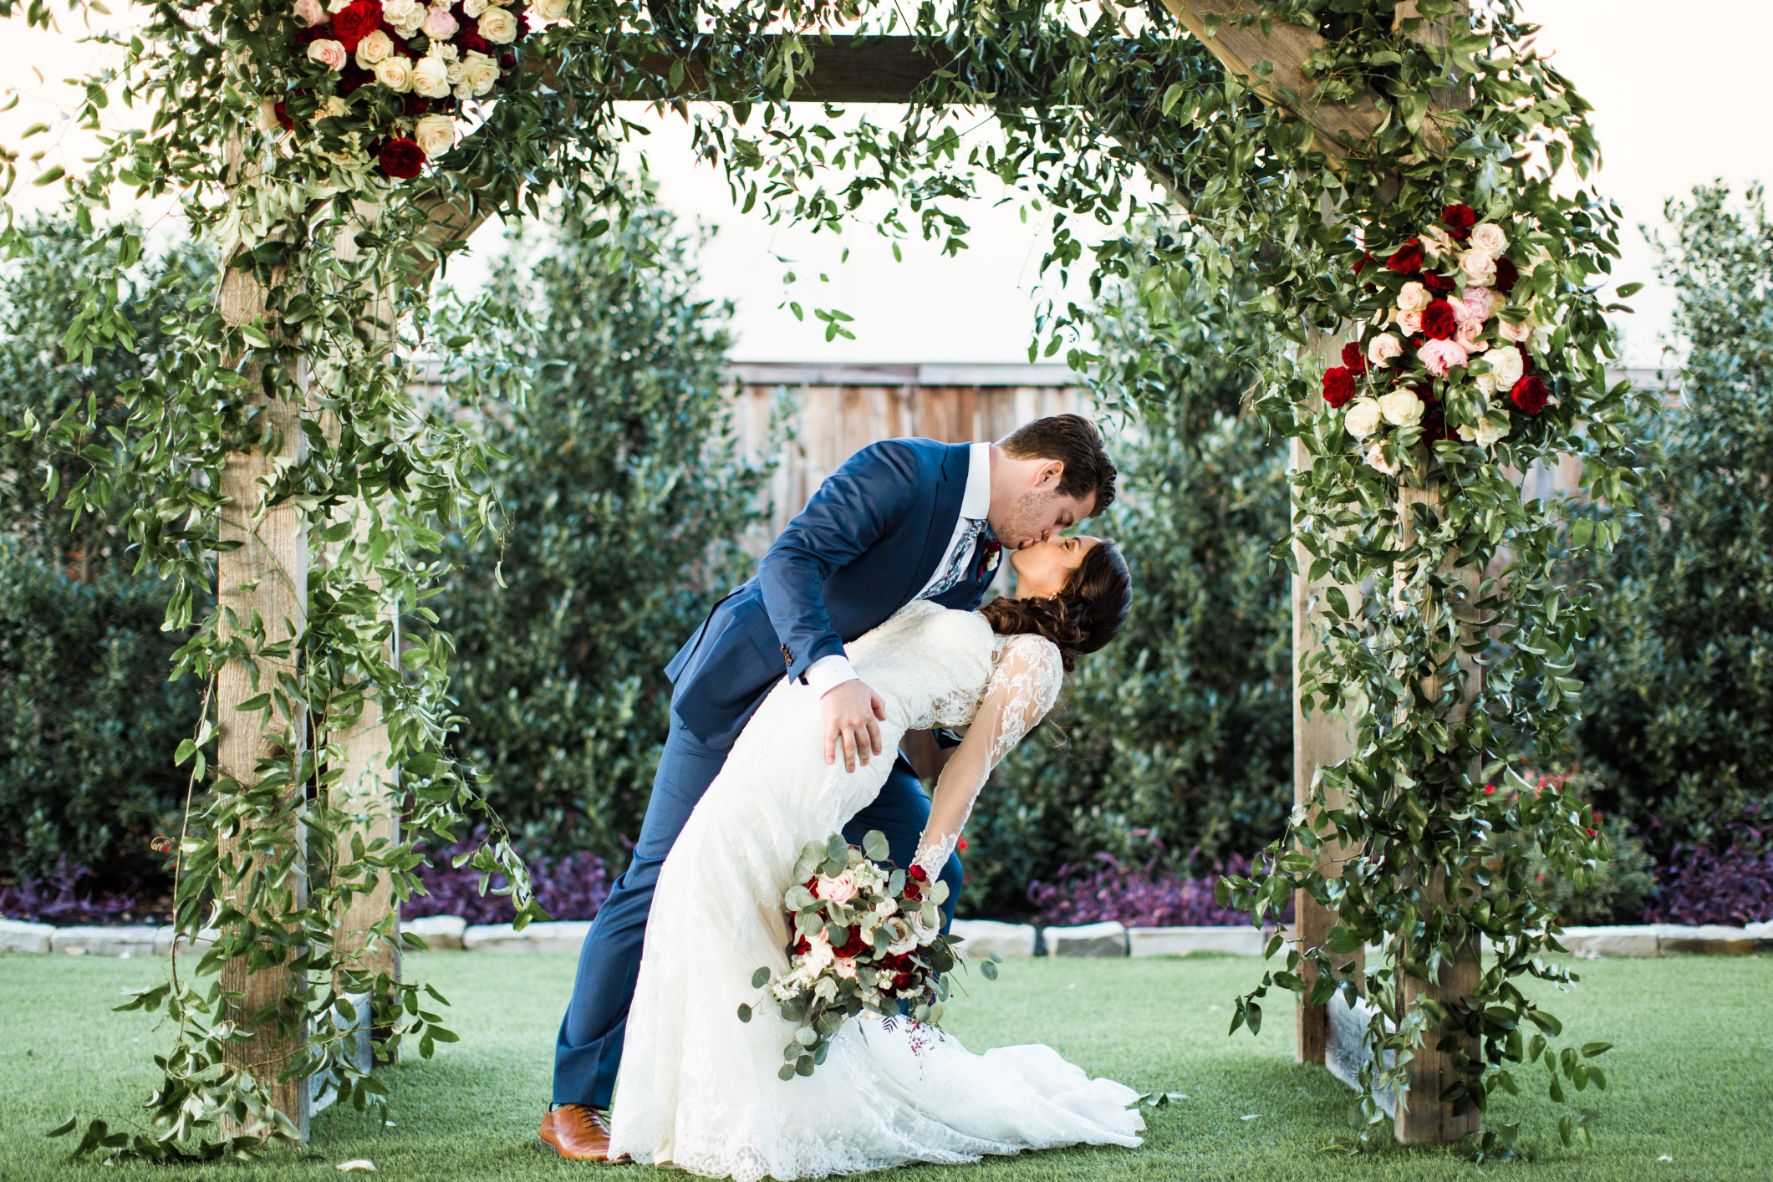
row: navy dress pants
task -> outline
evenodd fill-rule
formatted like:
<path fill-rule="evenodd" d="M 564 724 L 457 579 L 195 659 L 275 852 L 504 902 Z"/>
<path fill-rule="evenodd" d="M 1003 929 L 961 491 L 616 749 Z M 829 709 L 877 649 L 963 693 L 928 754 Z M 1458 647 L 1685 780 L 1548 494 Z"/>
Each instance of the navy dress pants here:
<path fill-rule="evenodd" d="M 729 751 L 705 746 L 673 717 L 633 857 L 598 912 L 581 951 L 573 993 L 557 1037 L 552 1102 L 609 1107 L 622 1050 L 625 1024 L 638 976 L 646 921 L 660 867 L 698 800 L 719 771 Z M 892 861 L 901 868 L 910 864 L 930 811 L 930 799 L 908 762 L 900 754 L 880 794 L 845 827 L 845 837 L 858 845 L 868 829 L 880 829 L 889 842 Z M 939 878 L 949 884 L 948 900 L 942 905 L 944 932 L 950 925 L 962 880 L 958 855 L 950 857 Z"/>

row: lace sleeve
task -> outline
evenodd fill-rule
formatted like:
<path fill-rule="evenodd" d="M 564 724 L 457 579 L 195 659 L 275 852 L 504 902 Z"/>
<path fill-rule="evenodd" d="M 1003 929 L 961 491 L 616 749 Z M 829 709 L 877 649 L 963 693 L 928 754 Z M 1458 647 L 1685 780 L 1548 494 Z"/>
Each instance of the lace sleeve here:
<path fill-rule="evenodd" d="M 914 860 L 934 879 L 952 853 L 979 792 L 996 765 L 1053 706 L 1061 687 L 1063 671 L 1058 648 L 1043 637 L 1021 634 L 1006 640 L 997 658 L 978 711 L 964 738 L 942 769 L 934 794 L 930 816 Z"/>

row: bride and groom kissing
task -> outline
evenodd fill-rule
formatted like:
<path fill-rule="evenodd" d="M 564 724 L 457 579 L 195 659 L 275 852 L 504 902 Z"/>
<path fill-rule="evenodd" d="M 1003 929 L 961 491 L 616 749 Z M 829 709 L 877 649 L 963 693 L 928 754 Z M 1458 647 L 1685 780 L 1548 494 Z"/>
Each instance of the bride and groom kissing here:
<path fill-rule="evenodd" d="M 919 1024 L 860 1015 L 835 1034 L 816 1076 L 778 1078 L 792 1025 L 766 1007 L 748 1024 L 735 1017 L 754 969 L 788 967 L 783 900 L 806 842 L 881 831 L 894 864 L 948 883 L 941 930 L 947 931 L 960 884 L 957 837 L 992 768 L 1050 710 L 1075 659 L 1108 643 L 1131 609 L 1130 573 L 1112 541 L 1061 533 L 1112 503 L 1117 473 L 1092 422 L 1074 414 L 1032 421 L 995 443 L 945 444 L 926 439 L 888 439 L 863 448 L 829 477 L 770 547 L 752 578 L 718 602 L 665 669 L 673 685 L 669 729 L 633 858 L 591 925 L 557 1041 L 553 1096 L 540 1136 L 564 1158 L 669 1164 L 709 1177 L 794 1179 L 1083 1143 L 1137 1146 L 1142 1125 L 1129 1087 L 1088 1076 L 1045 1045 L 1010 1046 L 976 1054 Z M 930 795 L 897 748 L 908 731 L 929 729 L 952 748 Z M 1016 574 L 1015 593 L 981 605 L 1004 550 Z"/>

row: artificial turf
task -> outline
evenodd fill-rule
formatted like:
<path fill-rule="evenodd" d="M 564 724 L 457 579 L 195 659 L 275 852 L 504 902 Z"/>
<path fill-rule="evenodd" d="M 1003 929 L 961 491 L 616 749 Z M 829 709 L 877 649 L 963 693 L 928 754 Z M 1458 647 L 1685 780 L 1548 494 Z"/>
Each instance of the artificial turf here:
<path fill-rule="evenodd" d="M 1180 1092 L 1186 1098 L 1146 1111 L 1145 1146 L 1057 1151 L 958 1167 L 911 1167 L 877 1176 L 889 1182 L 1140 1180 L 1430 1180 L 1487 1177 L 1551 1182 L 1569 1179 L 1690 1179 L 1714 1182 L 1773 1178 L 1773 956 L 1602 961 L 1580 965 L 1583 981 L 1570 995 L 1547 1000 L 1572 1044 L 1606 1040 L 1607 1091 L 1582 1097 L 1602 1109 L 1594 1149 L 1564 1150 L 1555 1135 L 1555 1110 L 1539 1086 L 1494 1105 L 1495 1118 L 1523 1120 L 1524 1160 L 1479 1165 L 1447 1148 L 1391 1148 L 1353 1157 L 1324 1152 L 1332 1138 L 1348 1130 L 1349 1092 L 1321 1070 L 1292 1062 L 1293 1030 L 1286 998 L 1275 998 L 1261 1036 L 1227 1036 L 1230 998 L 1260 975 L 1258 961 L 1229 957 L 1135 960 L 1048 959 L 1011 962 L 995 984 L 974 980 L 951 1012 L 948 1027 L 973 1049 L 1022 1041 L 1046 1041 L 1095 1074 L 1107 1074 L 1142 1090 Z M 318 1115 L 307 1147 L 277 1149 L 258 1162 L 166 1168 L 69 1163 L 72 1138 L 48 1140 L 42 1134 L 72 1114 L 126 1123 L 152 1083 L 152 1055 L 165 1048 L 168 1033 L 138 1013 L 112 1013 L 122 991 L 161 980 L 165 966 L 155 961 L 12 955 L 0 960 L 0 1179 L 165 1178 L 264 1180 L 335 1177 L 338 1162 L 369 1158 L 382 1178 L 507 1180 L 599 1177 L 648 1182 L 666 1171 L 560 1162 L 535 1139 L 548 1092 L 553 1037 L 575 965 L 569 956 L 433 953 L 407 958 L 408 975 L 431 982 L 450 998 L 458 1042 L 390 1069 L 393 1127 L 346 1109 Z"/>

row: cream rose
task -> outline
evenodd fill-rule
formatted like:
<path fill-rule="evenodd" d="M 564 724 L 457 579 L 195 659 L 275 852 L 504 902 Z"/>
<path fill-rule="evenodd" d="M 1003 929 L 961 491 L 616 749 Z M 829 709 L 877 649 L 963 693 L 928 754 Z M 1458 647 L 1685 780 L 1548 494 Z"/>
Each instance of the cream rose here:
<path fill-rule="evenodd" d="M 1395 334 L 1381 333 L 1372 338 L 1368 345 L 1367 355 L 1369 363 L 1376 368 L 1387 368 L 1392 360 L 1400 356 L 1403 350 L 1402 342 Z"/>
<path fill-rule="evenodd" d="M 426 7 L 417 0 L 384 0 L 382 11 L 383 19 L 405 37 L 413 36 L 421 27 L 427 13 Z"/>
<path fill-rule="evenodd" d="M 306 54 L 308 59 L 319 63 L 336 72 L 342 69 L 347 57 L 343 44 L 334 39 L 319 39 L 309 43 Z"/>
<path fill-rule="evenodd" d="M 1397 308 L 1406 311 L 1420 311 L 1426 308 L 1433 297 L 1421 282 L 1411 281 L 1404 284 L 1397 296 Z"/>
<path fill-rule="evenodd" d="M 1477 442 L 1481 447 L 1488 449 L 1510 433 L 1511 427 L 1506 418 L 1498 420 L 1487 417 L 1474 426 L 1463 424 L 1458 426 L 1457 433 L 1462 440 L 1469 442 Z"/>
<path fill-rule="evenodd" d="M 378 29 L 368 34 L 360 40 L 354 53 L 356 64 L 363 69 L 372 70 L 380 62 L 394 54 L 394 43 L 386 33 Z"/>
<path fill-rule="evenodd" d="M 1422 312 L 1397 309 L 1394 313 L 1394 319 L 1397 325 L 1407 335 L 1418 335 L 1422 329 Z"/>
<path fill-rule="evenodd" d="M 802 964 L 810 975 L 816 975 L 831 965 L 835 957 L 833 947 L 822 931 L 807 938 L 809 945 L 808 951 L 802 954 Z"/>
<path fill-rule="evenodd" d="M 1420 398 L 1411 390 L 1404 389 L 1393 391 L 1377 399 L 1377 407 L 1386 422 L 1399 426 L 1414 425 L 1420 421 L 1425 408 Z"/>
<path fill-rule="evenodd" d="M 1533 326 L 1530 321 L 1524 319 L 1518 322 L 1512 322 L 1505 319 L 1500 322 L 1498 328 L 1499 333 L 1505 340 L 1515 343 L 1523 343 L 1531 338 L 1533 331 Z"/>
<path fill-rule="evenodd" d="M 1524 367 L 1518 348 L 1500 348 L 1488 354 L 1487 361 L 1488 372 L 1493 375 L 1499 388 L 1512 388 L 1522 375 Z"/>
<path fill-rule="evenodd" d="M 423 97 L 432 98 L 442 98 L 449 94 L 449 84 L 447 76 L 447 63 L 437 56 L 428 55 L 419 61 L 412 71 L 412 90 Z"/>
<path fill-rule="evenodd" d="M 465 15 L 471 19 L 478 18 L 487 8 L 492 6 L 488 0 L 464 0 L 463 8 Z"/>
<path fill-rule="evenodd" d="M 517 20 L 509 11 L 502 8 L 489 8 L 478 17 L 478 29 L 481 36 L 494 44 L 510 44 L 515 40 L 517 32 Z"/>
<path fill-rule="evenodd" d="M 317 0 L 295 0 L 293 8 L 294 13 L 306 26 L 311 27 L 319 24 L 328 19 L 328 13 Z"/>
<path fill-rule="evenodd" d="M 1473 248 L 1480 250 L 1493 257 L 1500 255 L 1508 246 L 1508 237 L 1499 225 L 1491 222 L 1483 222 L 1474 227 L 1469 236 L 1469 242 Z"/>
<path fill-rule="evenodd" d="M 1468 285 L 1489 285 L 1496 280 L 1496 269 L 1494 255 L 1475 247 L 1464 252 L 1459 257 L 1459 264 L 1464 273 Z"/>
<path fill-rule="evenodd" d="M 1348 406 L 1345 412 L 1345 428 L 1357 438 L 1364 438 L 1370 435 L 1378 428 L 1381 418 L 1381 413 L 1378 401 L 1372 398 L 1363 397 L 1356 400 Z"/>
<path fill-rule="evenodd" d="M 375 68 L 375 77 L 377 82 L 386 88 L 397 93 L 405 93 L 413 87 L 413 73 L 411 65 L 405 57 L 398 55 L 393 55 L 378 63 Z"/>
<path fill-rule="evenodd" d="M 537 0 L 530 10 L 533 17 L 546 21 L 557 21 L 565 19 L 570 6 L 570 0 Z"/>
<path fill-rule="evenodd" d="M 1375 442 L 1366 452 L 1364 456 L 1365 461 L 1368 465 L 1381 472 L 1390 475 L 1395 475 L 1399 470 L 1398 465 L 1387 460 L 1384 455 L 1382 443 Z"/>
<path fill-rule="evenodd" d="M 500 73 L 498 63 L 487 55 L 471 51 L 464 60 L 462 78 L 476 96 L 483 95 L 491 91 L 497 82 Z"/>
<path fill-rule="evenodd" d="M 892 955 L 900 955 L 914 951 L 917 946 L 917 937 L 912 925 L 902 918 L 894 917 L 882 925 L 889 941 L 887 952 Z"/>
<path fill-rule="evenodd" d="M 1444 377 L 1451 369 L 1466 365 L 1469 356 L 1467 351 L 1457 340 L 1431 340 L 1422 345 L 1418 352 L 1418 357 L 1430 374 L 1436 377 Z"/>
<path fill-rule="evenodd" d="M 1426 251 L 1431 257 L 1436 258 L 1456 254 L 1459 248 L 1456 240 L 1452 238 L 1448 231 L 1438 226 L 1431 226 L 1422 233 L 1421 240 Z"/>
<path fill-rule="evenodd" d="M 420 118 L 415 127 L 414 138 L 428 159 L 435 159 L 451 149 L 455 142 L 455 130 L 453 117 L 445 114 L 430 114 Z M 827 882 L 837 883 L 847 881 L 849 893 L 845 898 L 833 900 L 846 904 L 856 891 L 856 883 L 848 873 L 832 880 L 820 879 L 821 897 L 830 899 L 834 896 L 823 894 Z"/>
<path fill-rule="evenodd" d="M 1480 393 L 1486 398 L 1493 396 L 1497 388 L 1497 381 L 1495 375 L 1487 371 L 1475 373 L 1472 379 L 1473 383 Z"/>

